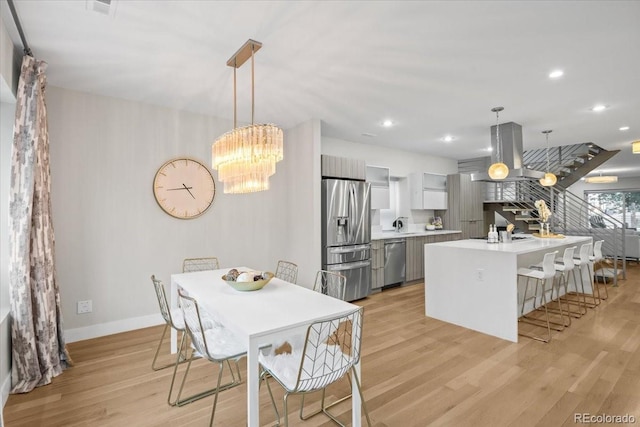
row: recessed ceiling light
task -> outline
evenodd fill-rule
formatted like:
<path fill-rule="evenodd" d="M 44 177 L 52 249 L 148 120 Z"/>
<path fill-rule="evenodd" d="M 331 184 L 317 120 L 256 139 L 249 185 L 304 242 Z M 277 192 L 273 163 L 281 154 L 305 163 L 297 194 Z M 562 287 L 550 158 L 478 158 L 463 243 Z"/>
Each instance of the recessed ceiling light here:
<path fill-rule="evenodd" d="M 607 107 L 607 106 L 602 104 L 598 104 L 591 108 L 591 110 L 595 112 L 599 112 L 604 111 Z"/>
<path fill-rule="evenodd" d="M 382 126 L 388 128 L 393 126 L 394 125 L 393 121 L 387 119 L 382 122 Z"/>
<path fill-rule="evenodd" d="M 556 79 L 562 77 L 564 74 L 563 70 L 554 70 L 549 74 L 549 78 Z"/>
<path fill-rule="evenodd" d="M 445 142 L 450 142 L 454 140 L 454 137 L 450 135 L 447 135 L 442 138 L 442 140 Z"/>
<path fill-rule="evenodd" d="M 485 151 L 490 152 L 494 151 L 493 150 L 493 148 L 491 147 L 489 147 L 485 149 Z"/>
<path fill-rule="evenodd" d="M 630 129 L 630 127 L 628 126 L 622 126 L 624 127 L 620 127 L 619 130 L 622 131 L 626 131 Z"/>

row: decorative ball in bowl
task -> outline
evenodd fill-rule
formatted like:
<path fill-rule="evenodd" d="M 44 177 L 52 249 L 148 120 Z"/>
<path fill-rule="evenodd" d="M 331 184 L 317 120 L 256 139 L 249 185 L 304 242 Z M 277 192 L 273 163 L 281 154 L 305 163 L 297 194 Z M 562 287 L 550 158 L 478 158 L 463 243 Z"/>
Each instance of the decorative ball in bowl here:
<path fill-rule="evenodd" d="M 274 274 L 270 272 L 257 272 L 253 271 L 241 272 L 235 269 L 232 269 L 225 275 L 221 277 L 227 284 L 236 290 L 241 291 L 253 291 L 261 289 L 274 277 Z"/>

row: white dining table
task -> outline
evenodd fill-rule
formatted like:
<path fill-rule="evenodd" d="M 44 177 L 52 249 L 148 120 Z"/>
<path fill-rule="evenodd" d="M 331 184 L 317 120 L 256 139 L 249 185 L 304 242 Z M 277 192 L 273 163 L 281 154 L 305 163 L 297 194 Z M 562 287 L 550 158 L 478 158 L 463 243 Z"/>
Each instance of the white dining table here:
<path fill-rule="evenodd" d="M 256 291 L 245 292 L 237 291 L 223 281 L 222 277 L 229 269 L 223 269 L 175 274 L 171 275 L 171 305 L 177 308 L 178 286 L 185 290 L 189 295 L 197 300 L 199 305 L 245 342 L 247 350 L 247 423 L 249 427 L 257 427 L 259 423 L 259 377 L 260 371 L 258 357 L 260 349 L 270 345 L 283 342 L 286 338 L 299 333 L 304 333 L 309 325 L 314 322 L 350 313 L 359 307 L 353 304 L 327 296 L 304 287 L 273 278 L 264 288 Z M 361 399 L 353 379 L 352 382 L 352 426 L 357 427 L 361 426 Z M 174 354 L 177 350 L 177 332 L 172 329 L 171 350 Z M 359 362 L 354 368 L 356 373 L 361 379 Z M 240 271 L 251 271 L 252 269 L 245 267 L 235 267 Z"/>

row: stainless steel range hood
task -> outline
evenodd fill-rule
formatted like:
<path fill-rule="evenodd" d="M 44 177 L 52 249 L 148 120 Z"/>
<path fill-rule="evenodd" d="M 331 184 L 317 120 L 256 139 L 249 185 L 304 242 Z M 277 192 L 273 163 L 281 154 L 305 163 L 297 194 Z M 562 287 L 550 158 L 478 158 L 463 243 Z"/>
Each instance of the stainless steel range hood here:
<path fill-rule="evenodd" d="M 509 174 L 507 178 L 503 180 L 494 180 L 490 178 L 486 170 L 471 174 L 471 181 L 508 182 L 527 180 L 534 180 L 544 177 L 544 172 L 534 170 L 524 167 L 523 162 L 523 146 L 522 129 L 521 125 L 513 122 L 500 124 L 501 150 L 501 161 L 509 167 Z M 492 150 L 491 163 L 495 163 L 498 151 L 496 135 L 496 125 L 491 126 L 491 144 Z"/>

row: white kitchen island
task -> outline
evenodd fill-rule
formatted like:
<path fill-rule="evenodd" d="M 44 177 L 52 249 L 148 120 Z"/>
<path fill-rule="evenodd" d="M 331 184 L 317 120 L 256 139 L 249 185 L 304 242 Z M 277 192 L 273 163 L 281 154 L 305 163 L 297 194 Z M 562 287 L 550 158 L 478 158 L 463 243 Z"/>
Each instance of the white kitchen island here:
<path fill-rule="evenodd" d="M 532 237 L 525 240 L 517 240 L 510 243 L 489 244 L 484 240 L 462 240 L 428 244 L 424 248 L 425 266 L 425 310 L 427 316 L 514 342 L 518 342 L 518 320 L 519 310 L 518 285 L 523 286 L 523 282 L 519 284 L 517 277 L 518 268 L 527 267 L 541 262 L 545 253 L 558 250 L 558 257 L 562 257 L 565 247 L 577 246 L 575 254 L 578 256 L 581 244 L 592 242 L 591 236 L 568 236 L 561 239 Z M 588 275 L 585 274 L 585 289 L 588 293 L 591 289 Z"/>

